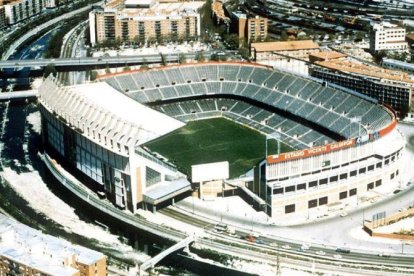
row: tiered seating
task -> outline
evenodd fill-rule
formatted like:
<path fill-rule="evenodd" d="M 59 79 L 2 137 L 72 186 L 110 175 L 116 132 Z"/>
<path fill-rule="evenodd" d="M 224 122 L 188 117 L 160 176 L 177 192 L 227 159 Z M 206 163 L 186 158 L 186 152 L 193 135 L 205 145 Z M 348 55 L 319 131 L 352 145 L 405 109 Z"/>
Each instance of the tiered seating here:
<path fill-rule="evenodd" d="M 195 82 L 200 82 L 201 80 L 199 76 L 198 75 L 196 70 L 194 70 L 194 67 L 182 67 L 178 70 L 180 70 L 186 82 L 188 81 Z"/>
<path fill-rule="evenodd" d="M 268 71 L 266 69 L 260 68 L 255 68 L 250 76 L 250 80 L 251 78 L 252 82 L 260 86 L 268 79 L 269 75 Z"/>
<path fill-rule="evenodd" d="M 241 66 L 240 71 L 239 69 L 239 74 L 237 76 L 238 81 L 239 79 L 244 82 L 248 82 L 250 78 L 249 78 L 251 74 L 254 69 L 255 68 L 251 67 Z"/>
<path fill-rule="evenodd" d="M 143 103 L 213 94 L 222 94 L 243 96 L 294 114 L 327 128 L 343 136 L 349 137 L 349 128 L 350 118 L 361 117 L 361 123 L 373 132 L 389 124 L 391 116 L 383 109 L 355 96 L 291 74 L 252 65 L 228 64 L 219 65 L 215 63 L 203 65 L 174 67 L 161 70 L 150 70 L 143 72 L 138 72 L 128 75 L 116 75 L 105 80 L 108 84 L 138 101 Z M 214 112 L 218 115 L 223 107 L 233 114 L 237 114 L 252 125 L 256 125 L 263 132 L 269 131 L 278 124 L 284 125 L 284 119 L 267 111 L 260 111 L 245 103 L 224 99 L 214 99 L 214 103 L 203 103 L 202 107 L 196 105 L 191 107 L 192 111 L 201 113 Z M 303 133 L 301 126 L 293 128 L 290 125 L 289 134 L 302 136 L 310 140 L 316 138 L 308 133 Z M 199 113 L 199 115 L 189 115 L 189 117 L 206 116 Z M 328 138 L 316 139 L 324 143 Z M 351 134 L 355 135 L 355 131 L 351 128 Z M 261 124 L 266 118 L 267 124 Z M 314 142 L 306 140 L 305 143 Z"/>
<path fill-rule="evenodd" d="M 194 95 L 193 91 L 191 87 L 192 86 L 184 85 L 179 85 L 175 86 L 177 93 L 179 97 L 186 97 Z"/>
<path fill-rule="evenodd" d="M 301 78 L 297 78 L 289 88 L 289 93 L 292 95 L 298 95 L 302 89 L 304 89 L 309 83 L 310 82 L 306 80 Z"/>
<path fill-rule="evenodd" d="M 116 78 L 121 86 L 122 87 L 122 91 L 127 92 L 131 91 L 135 91 L 139 89 L 136 84 L 131 75 L 118 75 L 120 76 L 116 76 Z"/>
<path fill-rule="evenodd" d="M 236 79 L 240 66 L 228 65 L 225 65 L 218 67 L 219 72 L 218 73 L 219 78 L 224 78 L 224 80 L 229 81 L 236 81 Z"/>
<path fill-rule="evenodd" d="M 201 110 L 197 103 L 197 101 L 185 101 L 187 102 L 183 102 L 179 103 L 180 106 L 185 113 L 196 113 L 201 112 Z"/>
<path fill-rule="evenodd" d="M 159 89 L 163 97 L 163 99 L 170 99 L 175 98 L 177 97 L 177 93 L 174 87 L 172 86 L 168 86 Z"/>
<path fill-rule="evenodd" d="M 140 89 L 147 89 L 154 88 L 155 86 L 152 82 L 147 73 L 145 72 L 141 72 L 139 73 L 134 73 L 131 75 L 134 79 Z"/>
<path fill-rule="evenodd" d="M 166 75 L 168 79 L 169 83 L 184 83 L 185 81 L 185 80 L 179 68 L 174 68 L 170 70 L 169 70 L 167 74 Z"/>

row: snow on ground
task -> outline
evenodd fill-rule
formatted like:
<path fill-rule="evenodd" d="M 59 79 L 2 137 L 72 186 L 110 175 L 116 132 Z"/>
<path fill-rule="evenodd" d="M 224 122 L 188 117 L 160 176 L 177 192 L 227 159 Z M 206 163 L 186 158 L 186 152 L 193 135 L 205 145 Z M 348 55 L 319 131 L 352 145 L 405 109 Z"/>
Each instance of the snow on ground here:
<path fill-rule="evenodd" d="M 349 231 L 350 236 L 358 240 L 363 241 L 367 241 L 377 243 L 388 244 L 392 244 L 394 245 L 402 243 L 399 240 L 391 239 L 380 237 L 371 237 L 367 232 L 363 230 L 361 226 L 359 226 L 354 228 Z M 365 247 L 360 247 L 363 248 Z"/>
<path fill-rule="evenodd" d="M 27 116 L 27 122 L 28 122 L 32 129 L 36 134 L 40 134 L 41 132 L 41 119 L 40 112 L 38 111 L 31 113 Z"/>
<path fill-rule="evenodd" d="M 403 219 L 395 223 L 379 227 L 375 229 L 376 232 L 381 233 L 397 233 L 401 231 L 402 230 L 414 231 L 414 217 L 409 218 Z"/>
<path fill-rule="evenodd" d="M 132 247 L 123 244 L 119 241 L 117 236 L 111 234 L 105 231 L 100 227 L 90 224 L 84 222 L 75 214 L 75 210 L 53 194 L 48 188 L 41 178 L 37 171 L 18 174 L 10 168 L 4 168 L 3 177 L 20 196 L 28 202 L 33 209 L 43 214 L 57 223 L 63 226 L 66 231 L 75 233 L 88 238 L 98 240 L 101 244 L 110 248 L 116 248 L 127 258 L 131 258 L 142 262 L 149 258 L 147 255 L 134 251 Z"/>

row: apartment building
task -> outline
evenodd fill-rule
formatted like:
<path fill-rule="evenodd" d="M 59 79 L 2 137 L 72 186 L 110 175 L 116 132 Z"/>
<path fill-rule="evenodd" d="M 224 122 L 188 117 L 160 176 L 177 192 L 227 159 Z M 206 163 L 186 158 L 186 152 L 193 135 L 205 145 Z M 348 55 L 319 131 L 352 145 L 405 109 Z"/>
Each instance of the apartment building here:
<path fill-rule="evenodd" d="M 42 0 L 17 0 L 15 1 L 4 1 L 3 3 L 4 5 L 5 15 L 8 24 L 12 25 L 42 12 L 46 5 L 46 1 Z"/>
<path fill-rule="evenodd" d="M 1 30 L 7 26 L 7 22 L 6 17 L 5 10 L 4 6 L 0 6 L 0 30 Z"/>
<path fill-rule="evenodd" d="M 268 19 L 262 17 L 256 16 L 252 18 L 248 18 L 248 17 L 245 13 L 238 11 L 234 11 L 236 12 L 231 12 L 231 31 L 239 36 L 239 40 L 245 40 L 249 43 L 258 41 L 262 42 L 265 41 L 268 35 Z"/>
<path fill-rule="evenodd" d="M 414 78 L 407 73 L 399 71 L 384 69 L 385 68 L 360 63 L 356 61 L 344 58 L 340 58 L 322 61 L 315 61 L 313 66 L 309 66 L 309 75 L 322 79 L 328 82 L 336 84 L 361 93 L 378 100 L 381 103 L 389 105 L 398 112 L 404 109 L 411 107 L 412 103 L 412 97 L 414 90 Z"/>
<path fill-rule="evenodd" d="M 197 10 L 202 4 L 202 2 L 186 2 L 164 3 L 157 3 L 153 4 L 149 2 L 142 8 L 142 3 L 138 6 L 134 5 L 132 1 L 126 2 L 116 1 L 120 4 L 114 5 L 112 1 L 102 9 L 95 9 L 89 15 L 90 23 L 90 38 L 92 45 L 115 40 L 135 42 L 154 42 L 185 40 L 190 40 L 200 35 L 200 16 Z"/>
<path fill-rule="evenodd" d="M 370 50 L 374 52 L 375 51 L 388 50 L 405 50 L 409 47 L 405 39 L 406 34 L 406 30 L 396 25 L 385 22 L 381 22 L 383 23 L 378 23 L 373 25 L 370 35 Z"/>
<path fill-rule="evenodd" d="M 53 275 L 60 276 L 64 275 L 77 276 L 102 276 L 106 275 L 106 256 L 99 252 L 77 245 L 72 244 L 65 240 L 44 234 L 39 231 L 17 222 L 12 219 L 0 214 L 0 275 Z"/>

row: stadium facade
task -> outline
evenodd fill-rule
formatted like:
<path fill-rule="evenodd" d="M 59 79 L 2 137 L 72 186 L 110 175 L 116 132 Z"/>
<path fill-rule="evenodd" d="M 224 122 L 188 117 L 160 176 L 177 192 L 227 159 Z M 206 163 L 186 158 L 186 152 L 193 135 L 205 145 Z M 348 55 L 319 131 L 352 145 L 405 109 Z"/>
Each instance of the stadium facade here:
<path fill-rule="evenodd" d="M 395 113 L 375 101 L 344 92 L 314 81 L 252 63 L 199 63 L 114 74 L 101 77 L 101 82 L 65 88 L 60 86 L 52 79 L 48 79 L 40 89 L 40 97 L 44 141 L 56 156 L 68 159 L 68 164 L 84 174 L 87 180 L 96 184 L 116 204 L 121 207 L 125 206 L 134 211 L 140 206 L 157 205 L 155 198 L 171 198 L 188 190 L 191 186 L 176 169 L 162 157 L 147 150 L 143 144 L 182 126 L 187 121 L 216 117 L 225 117 L 245 126 L 253 128 L 270 137 L 277 133 L 280 141 L 292 147 L 295 151 L 268 156 L 254 168 L 254 176 L 244 184 L 265 202 L 263 206 L 269 216 L 275 217 L 281 215 L 308 210 L 322 205 L 331 204 L 355 196 L 360 196 L 368 190 L 399 180 L 402 150 L 404 145 L 401 134 L 397 131 Z M 119 108 L 127 103 L 132 106 Z M 123 179 L 123 186 L 116 181 Z"/>

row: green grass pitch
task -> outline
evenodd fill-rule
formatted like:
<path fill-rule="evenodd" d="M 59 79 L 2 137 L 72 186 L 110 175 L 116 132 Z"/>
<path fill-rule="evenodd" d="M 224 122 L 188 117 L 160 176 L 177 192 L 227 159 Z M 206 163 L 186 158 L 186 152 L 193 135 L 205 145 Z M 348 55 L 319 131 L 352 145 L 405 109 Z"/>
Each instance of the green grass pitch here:
<path fill-rule="evenodd" d="M 230 166 L 230 177 L 233 178 L 241 175 L 245 173 L 265 157 L 265 150 L 266 137 L 257 131 L 243 126 L 227 119 L 221 118 L 216 118 L 189 122 L 185 126 L 146 144 L 151 151 L 157 152 L 169 159 L 169 161 L 175 164 L 179 170 L 188 175 L 191 173 L 191 165 L 224 161 L 228 161 Z M 277 142 L 274 140 L 268 140 L 268 154 L 277 154 Z M 292 149 L 281 142 L 281 152 L 286 152 Z"/>

